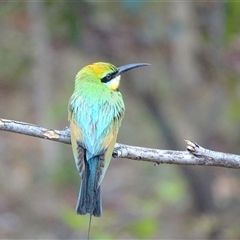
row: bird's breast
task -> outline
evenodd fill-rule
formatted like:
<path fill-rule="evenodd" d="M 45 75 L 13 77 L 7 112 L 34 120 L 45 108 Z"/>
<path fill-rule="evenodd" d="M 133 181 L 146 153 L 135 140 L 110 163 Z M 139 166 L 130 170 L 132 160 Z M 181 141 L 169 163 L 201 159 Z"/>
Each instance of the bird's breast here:
<path fill-rule="evenodd" d="M 81 131 L 82 135 L 82 140 L 85 146 L 91 153 L 95 154 L 101 151 L 102 145 L 104 141 L 113 135 L 113 131 L 115 132 L 120 126 L 124 111 L 124 105 L 121 94 L 120 92 L 112 91 L 105 87 L 100 90 L 92 95 L 84 93 L 76 95 L 72 99 L 71 104 L 75 121 L 77 125 Z"/>

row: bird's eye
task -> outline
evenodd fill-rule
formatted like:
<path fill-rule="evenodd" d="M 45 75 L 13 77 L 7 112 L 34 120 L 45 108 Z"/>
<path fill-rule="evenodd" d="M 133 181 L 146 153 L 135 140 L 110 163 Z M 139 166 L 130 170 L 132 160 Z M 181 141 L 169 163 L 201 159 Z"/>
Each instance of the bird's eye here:
<path fill-rule="evenodd" d="M 106 77 L 107 80 L 110 80 L 111 79 L 111 75 L 109 74 L 107 74 Z"/>
<path fill-rule="evenodd" d="M 104 78 L 101 79 L 101 82 L 106 83 L 112 80 L 113 79 L 113 75 L 111 74 L 106 74 Z"/>

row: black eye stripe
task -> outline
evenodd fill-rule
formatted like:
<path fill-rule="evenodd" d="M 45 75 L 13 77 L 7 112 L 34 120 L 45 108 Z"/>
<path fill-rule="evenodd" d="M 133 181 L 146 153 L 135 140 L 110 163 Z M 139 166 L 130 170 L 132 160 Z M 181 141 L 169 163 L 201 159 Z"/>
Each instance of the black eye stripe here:
<path fill-rule="evenodd" d="M 119 71 L 116 71 L 112 73 L 109 73 L 104 77 L 101 79 L 101 82 L 106 83 L 110 81 L 115 77 L 118 72 Z"/>

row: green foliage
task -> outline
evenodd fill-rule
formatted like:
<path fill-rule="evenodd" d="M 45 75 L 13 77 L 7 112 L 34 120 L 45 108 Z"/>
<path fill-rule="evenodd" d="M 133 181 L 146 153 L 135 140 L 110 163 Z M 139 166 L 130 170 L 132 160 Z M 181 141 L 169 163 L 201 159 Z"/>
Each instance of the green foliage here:
<path fill-rule="evenodd" d="M 226 32 L 225 30 L 226 35 L 226 39 L 229 40 L 237 34 L 239 34 L 240 30 L 240 5 L 239 1 L 227 1 L 226 4 L 226 16 L 225 14 L 226 19 L 225 24 L 226 22 Z"/>
<path fill-rule="evenodd" d="M 60 218 L 63 223 L 71 229 L 75 231 L 79 231 L 80 230 L 84 232 L 86 232 L 88 228 L 88 219 L 89 221 L 88 215 L 83 216 L 77 215 L 75 211 L 73 211 L 73 209 L 65 205 L 64 207 L 63 205 L 60 211 Z"/>
<path fill-rule="evenodd" d="M 185 183 L 183 179 L 179 177 L 174 177 L 176 178 L 166 180 L 162 180 L 158 186 L 157 191 L 162 202 L 164 202 L 170 204 L 174 204 L 181 201 L 181 200 L 184 196 L 186 188 L 186 187 Z"/>
<path fill-rule="evenodd" d="M 155 234 L 157 229 L 159 228 L 158 223 L 156 220 L 156 219 L 150 217 L 150 218 L 143 217 L 142 219 L 135 221 L 134 222 L 129 224 L 128 228 L 132 234 L 133 234 L 135 238 L 142 239 L 149 239 Z"/>
<path fill-rule="evenodd" d="M 227 113 L 230 119 L 236 123 L 239 123 L 240 119 L 240 97 L 238 97 L 234 99 L 229 106 L 228 109 Z"/>

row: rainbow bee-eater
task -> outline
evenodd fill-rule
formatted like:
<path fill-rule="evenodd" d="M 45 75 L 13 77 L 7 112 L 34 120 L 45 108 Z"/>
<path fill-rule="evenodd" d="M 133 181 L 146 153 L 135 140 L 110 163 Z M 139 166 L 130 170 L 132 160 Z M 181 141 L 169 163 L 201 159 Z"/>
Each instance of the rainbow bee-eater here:
<path fill-rule="evenodd" d="M 87 66 L 81 69 L 77 74 L 75 80 L 75 86 L 74 91 L 70 99 L 68 108 L 70 125 L 71 140 L 73 152 L 77 169 L 81 177 L 81 185 L 76 210 L 78 214 L 84 214 L 88 213 L 92 216 L 101 216 L 102 208 L 100 193 L 100 185 L 110 162 L 116 141 L 120 125 L 124 115 L 125 108 L 121 93 L 119 91 L 120 78 L 122 73 L 135 68 L 150 65 L 145 63 L 138 63 L 125 65 L 118 68 L 109 63 L 99 62 Z"/>

